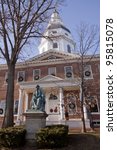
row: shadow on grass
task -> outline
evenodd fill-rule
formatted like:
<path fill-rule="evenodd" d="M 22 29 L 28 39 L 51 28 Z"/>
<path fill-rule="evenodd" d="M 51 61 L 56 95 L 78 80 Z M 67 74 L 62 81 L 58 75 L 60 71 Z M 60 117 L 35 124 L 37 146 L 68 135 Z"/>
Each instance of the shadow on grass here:
<path fill-rule="evenodd" d="M 72 133 L 68 135 L 68 146 L 63 148 L 53 149 L 52 150 L 100 150 L 100 139 L 99 135 L 100 137 L 99 133 L 84 133 L 86 134 L 80 133 L 75 133 L 77 134 Z M 29 147 L 28 145 L 26 146 L 25 144 L 25 147 L 13 149 L 6 149 L 8 148 L 4 149 L 5 148 L 1 149 L 0 147 L 0 150 L 45 150 L 43 149 L 38 149 L 35 147 Z M 50 150 L 52 149 L 44 149 L 46 150 Z"/>
<path fill-rule="evenodd" d="M 61 148 L 61 150 L 100 150 L 100 141 L 99 134 L 91 133 L 81 134 L 83 133 L 79 133 L 77 134 L 69 134 L 68 142 L 68 146 L 64 148 Z M 60 150 L 58 149 L 53 149 L 56 150 Z"/>

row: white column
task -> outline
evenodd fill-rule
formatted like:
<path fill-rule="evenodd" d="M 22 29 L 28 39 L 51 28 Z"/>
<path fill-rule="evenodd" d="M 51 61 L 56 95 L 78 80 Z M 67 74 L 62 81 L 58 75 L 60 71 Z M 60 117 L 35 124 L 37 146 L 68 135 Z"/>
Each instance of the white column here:
<path fill-rule="evenodd" d="M 88 118 L 86 106 L 84 104 L 83 106 L 84 114 L 84 118 L 87 119 Z M 80 84 L 80 101 L 82 101 L 82 89 Z"/>
<path fill-rule="evenodd" d="M 48 92 L 46 92 L 46 96 L 44 97 L 46 97 L 45 110 L 48 115 L 49 113 L 49 96 Z M 46 120 L 49 120 L 49 114 L 48 117 L 47 116 Z"/>
<path fill-rule="evenodd" d="M 84 105 L 83 104 L 84 114 L 84 118 L 87 119 L 88 119 L 86 106 Z"/>
<path fill-rule="evenodd" d="M 63 96 L 63 89 L 61 87 L 59 90 L 60 105 L 60 120 L 63 120 L 64 118 L 64 110 L 63 112 L 64 107 Z"/>
<path fill-rule="evenodd" d="M 82 98 L 82 89 L 80 84 L 79 88 L 80 86 L 80 93 L 79 98 L 80 96 L 80 102 Z"/>
<path fill-rule="evenodd" d="M 20 124 L 22 117 L 22 111 L 23 107 L 22 109 L 23 105 L 22 107 L 23 101 L 23 89 L 19 89 L 19 98 L 18 111 L 17 122 Z"/>
<path fill-rule="evenodd" d="M 25 109 L 25 113 L 28 109 L 28 94 L 29 93 L 25 92 L 25 106 L 26 104 Z"/>

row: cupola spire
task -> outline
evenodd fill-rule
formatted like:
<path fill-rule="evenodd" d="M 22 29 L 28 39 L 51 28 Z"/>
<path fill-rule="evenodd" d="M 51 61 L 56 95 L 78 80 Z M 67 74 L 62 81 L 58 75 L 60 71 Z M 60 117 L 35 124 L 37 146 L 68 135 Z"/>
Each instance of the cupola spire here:
<path fill-rule="evenodd" d="M 50 26 L 52 24 L 62 24 L 63 26 L 63 23 L 60 17 L 59 12 L 55 9 L 51 16 L 48 26 Z"/>
<path fill-rule="evenodd" d="M 64 24 L 60 17 L 59 12 L 55 9 L 50 18 L 49 24 L 48 25 L 44 33 L 44 36 L 50 37 L 51 39 L 52 40 L 44 38 L 43 39 L 42 37 L 41 42 L 39 46 L 39 52 L 42 53 L 49 50 L 54 50 L 64 52 L 73 53 L 75 49 L 75 43 L 73 39 L 70 31 Z"/>

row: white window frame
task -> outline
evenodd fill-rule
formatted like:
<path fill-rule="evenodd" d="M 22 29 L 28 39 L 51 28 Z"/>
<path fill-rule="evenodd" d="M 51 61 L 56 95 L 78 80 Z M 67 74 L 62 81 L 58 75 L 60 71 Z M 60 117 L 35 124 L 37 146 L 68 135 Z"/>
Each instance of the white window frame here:
<path fill-rule="evenodd" d="M 34 69 L 33 72 L 33 81 L 36 81 L 40 79 L 41 75 L 41 70 L 40 69 Z M 39 79 L 36 80 L 34 77 L 35 77 L 35 71 L 39 70 L 37 71 L 39 71 L 39 74 L 36 76 L 39 76 Z"/>
<path fill-rule="evenodd" d="M 70 53 L 71 53 L 71 47 L 68 43 L 67 45 L 67 52 Z"/>
<path fill-rule="evenodd" d="M 15 105 L 16 101 L 18 101 L 18 105 L 19 107 L 19 100 L 17 99 L 15 100 L 14 101 L 14 108 L 15 110 Z M 19 115 L 18 114 L 18 106 L 17 108 L 17 114 L 15 114 L 13 111 L 14 115 L 15 116 Z"/>
<path fill-rule="evenodd" d="M 54 73 L 56 77 L 56 67 L 49 67 L 48 70 L 48 75 L 52 75 Z M 52 70 L 51 71 L 51 69 L 52 69 Z M 53 70 L 55 71 L 52 71 Z M 52 72 L 53 72 L 53 73 L 52 74 Z"/>
<path fill-rule="evenodd" d="M 6 101 L 4 100 L 0 100 L 0 109 L 3 109 L 3 114 L 0 114 L 0 116 L 4 116 L 5 112 L 5 107 L 6 107 L 5 104 L 6 106 Z M 4 102 L 5 105 L 4 106 L 4 110 L 3 107 L 1 107 L 1 102 Z"/>
<path fill-rule="evenodd" d="M 91 65 L 85 65 L 84 68 L 84 79 L 93 79 L 93 75 Z M 87 71 L 91 72 L 90 73 L 90 76 L 86 76 L 85 73 Z"/>
<path fill-rule="evenodd" d="M 17 78 L 17 82 L 21 82 L 25 81 L 25 71 L 18 71 Z M 19 77 L 20 77 L 20 73 L 23 73 L 23 81 L 18 81 Z"/>
<path fill-rule="evenodd" d="M 73 73 L 73 66 L 65 66 L 64 69 L 65 74 L 65 78 L 68 79 L 74 78 Z M 67 77 L 66 75 L 67 73 L 67 69 L 65 68 L 70 67 L 71 69 L 72 76 L 71 77 Z"/>
<path fill-rule="evenodd" d="M 71 95 L 72 94 L 73 94 L 74 97 L 72 97 L 76 99 L 68 99 L 67 97 L 67 105 L 68 103 L 67 107 L 69 115 L 72 115 L 77 114 L 78 110 L 77 104 L 76 100 L 77 101 L 76 97 L 74 93 L 73 93 L 69 94 L 70 97 Z M 70 106 L 73 102 L 74 103 L 76 108 L 74 108 L 75 112 L 76 113 L 72 112 L 72 108 L 70 108 Z"/>
<path fill-rule="evenodd" d="M 53 42 L 53 49 L 58 49 L 58 43 L 57 42 Z M 55 43 L 57 47 L 54 47 L 54 45 Z"/>
<path fill-rule="evenodd" d="M 0 100 L 0 109 L 3 109 L 3 114 L 0 114 L 0 116 L 4 116 L 5 112 L 5 106 L 6 108 L 5 104 L 6 106 L 6 100 Z M 18 101 L 18 105 L 19 105 L 19 100 L 17 99 L 18 100 L 14 100 L 14 107 L 13 111 L 15 108 L 15 102 Z M 17 108 L 17 114 L 14 113 L 14 116 L 17 116 L 18 114 L 18 106 Z M 3 103 L 4 101 L 4 107 L 1 107 L 1 101 Z M 2 103 L 2 105 L 3 105 L 3 104 Z"/>

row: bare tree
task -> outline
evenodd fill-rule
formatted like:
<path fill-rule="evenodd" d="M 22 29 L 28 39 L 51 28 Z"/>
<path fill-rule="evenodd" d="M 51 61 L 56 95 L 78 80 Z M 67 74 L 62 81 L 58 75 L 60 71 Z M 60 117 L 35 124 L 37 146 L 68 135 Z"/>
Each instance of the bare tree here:
<path fill-rule="evenodd" d="M 83 23 L 79 25 L 77 29 L 78 37 L 77 47 L 78 51 L 77 51 L 80 56 L 79 60 L 78 60 L 80 76 L 81 80 L 81 107 L 82 119 L 83 125 L 82 132 L 86 132 L 85 120 L 84 115 L 84 110 L 85 98 L 85 94 L 86 84 L 87 80 L 85 80 L 84 75 L 85 66 L 89 63 L 90 63 L 91 59 L 94 58 L 95 55 L 98 50 L 99 46 L 99 29 L 98 27 L 94 25 L 90 25 Z M 86 57 L 89 55 L 90 55 L 90 57 Z"/>
<path fill-rule="evenodd" d="M 42 36 L 42 32 L 43 24 L 47 21 L 50 14 L 55 7 L 59 1 L 55 0 L 0 0 L 0 38 L 1 42 L 0 47 L 0 52 L 5 59 L 8 67 L 8 81 L 6 99 L 6 109 L 5 114 L 3 127 L 6 127 L 13 126 L 13 121 L 14 117 L 13 116 L 14 96 L 14 80 L 15 66 L 21 52 L 23 52 L 23 47 L 28 43 L 29 43 L 31 38 L 34 38 Z"/>

